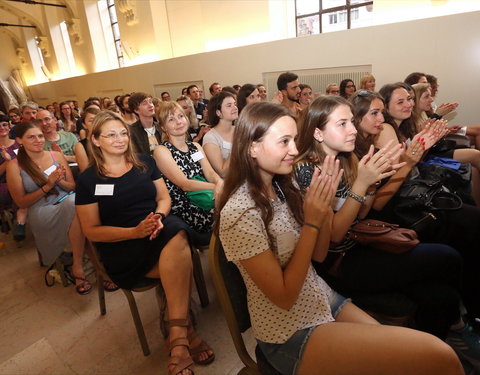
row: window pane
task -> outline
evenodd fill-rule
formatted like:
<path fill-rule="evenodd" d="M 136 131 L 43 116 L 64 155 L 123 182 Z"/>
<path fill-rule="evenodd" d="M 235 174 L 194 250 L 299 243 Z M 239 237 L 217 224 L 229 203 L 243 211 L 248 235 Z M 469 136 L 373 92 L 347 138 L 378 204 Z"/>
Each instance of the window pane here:
<path fill-rule="evenodd" d="M 346 4 L 346 0 L 322 0 L 322 9 L 324 10 L 340 6 L 345 6 Z"/>
<path fill-rule="evenodd" d="M 373 0 L 350 0 L 350 4 L 353 5 L 360 4 L 372 1 Z"/>
<path fill-rule="evenodd" d="M 358 28 L 362 27 L 371 26 L 373 21 L 373 12 L 370 5 L 369 5 L 367 6 L 366 6 L 354 9 L 351 10 L 351 28 Z"/>
<path fill-rule="evenodd" d="M 336 12 L 326 13 L 322 14 L 322 33 L 348 29 L 347 28 L 347 11 L 338 11 Z"/>
<path fill-rule="evenodd" d="M 302 36 L 315 34 L 319 34 L 320 30 L 319 29 L 319 17 L 320 16 L 316 15 L 314 16 L 306 17 L 297 19 L 297 36 Z"/>
<path fill-rule="evenodd" d="M 319 12 L 319 0 L 296 0 L 296 15 L 299 16 L 312 13 Z"/>

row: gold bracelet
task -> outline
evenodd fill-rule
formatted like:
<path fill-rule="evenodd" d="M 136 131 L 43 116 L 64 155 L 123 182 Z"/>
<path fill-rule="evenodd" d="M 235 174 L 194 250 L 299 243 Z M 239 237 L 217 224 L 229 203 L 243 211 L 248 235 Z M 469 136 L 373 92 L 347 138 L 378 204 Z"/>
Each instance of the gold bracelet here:
<path fill-rule="evenodd" d="M 304 222 L 306 223 L 302 224 L 313 228 L 317 230 L 317 231 L 321 231 L 321 230 L 320 226 L 315 225 L 310 223 Z"/>

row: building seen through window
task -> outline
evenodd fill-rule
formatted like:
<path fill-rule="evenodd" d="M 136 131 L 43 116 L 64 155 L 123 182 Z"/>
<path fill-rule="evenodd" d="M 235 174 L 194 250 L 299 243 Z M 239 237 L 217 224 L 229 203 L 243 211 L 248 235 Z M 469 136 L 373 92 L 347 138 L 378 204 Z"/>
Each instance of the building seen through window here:
<path fill-rule="evenodd" d="M 309 35 L 348 29 L 362 27 L 371 25 L 373 12 L 373 1 L 361 0 L 295 0 L 296 14 L 297 36 Z"/>

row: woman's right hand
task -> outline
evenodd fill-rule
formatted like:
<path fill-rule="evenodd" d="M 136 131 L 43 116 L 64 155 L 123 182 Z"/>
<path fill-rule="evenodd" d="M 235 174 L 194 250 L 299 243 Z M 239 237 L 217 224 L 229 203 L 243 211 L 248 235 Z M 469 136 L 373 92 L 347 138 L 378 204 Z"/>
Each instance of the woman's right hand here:
<path fill-rule="evenodd" d="M 158 223 L 158 217 L 160 216 L 153 213 L 151 213 L 135 227 L 134 226 L 135 237 L 133 238 L 143 238 L 149 236 L 151 236 L 153 232 L 157 229 Z"/>
<path fill-rule="evenodd" d="M 46 186 L 50 191 L 60 180 L 65 179 L 66 172 L 65 167 L 61 165 L 60 165 L 48 176 Z"/>
<path fill-rule="evenodd" d="M 374 145 L 371 146 L 368 153 L 358 162 L 358 170 L 357 181 L 361 182 L 366 189 L 370 186 L 383 179 L 394 175 L 398 169 L 402 167 L 406 163 L 393 164 L 391 156 L 397 154 L 402 145 L 398 144 L 392 147 L 393 141 L 391 140 L 381 149 L 374 153 Z"/>
<path fill-rule="evenodd" d="M 304 221 L 318 226 L 321 226 L 327 214 L 331 209 L 331 204 L 336 192 L 339 183 L 344 172 L 339 167 L 339 161 L 332 156 L 326 156 L 321 171 L 317 167 L 315 170 L 310 185 L 307 189 L 304 199 Z"/>

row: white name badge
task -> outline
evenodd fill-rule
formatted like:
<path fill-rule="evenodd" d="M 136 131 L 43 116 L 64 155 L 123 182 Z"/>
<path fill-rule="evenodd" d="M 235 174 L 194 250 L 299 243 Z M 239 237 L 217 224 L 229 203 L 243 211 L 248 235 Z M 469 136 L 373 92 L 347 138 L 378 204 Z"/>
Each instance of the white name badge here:
<path fill-rule="evenodd" d="M 295 246 L 295 237 L 294 232 L 287 232 L 281 234 L 277 236 L 277 250 L 279 255 L 282 255 L 293 250 Z"/>
<path fill-rule="evenodd" d="M 57 167 L 54 165 L 51 166 L 45 170 L 44 169 L 44 173 L 48 176 L 55 171 Z"/>
<path fill-rule="evenodd" d="M 345 202 L 346 200 L 346 198 L 336 198 L 336 201 L 334 205 L 334 210 L 335 212 L 339 211 Z"/>
<path fill-rule="evenodd" d="M 18 149 L 14 149 L 13 152 L 17 155 L 19 150 Z"/>
<path fill-rule="evenodd" d="M 197 116 L 196 114 L 197 119 L 201 120 L 202 119 L 202 115 L 197 114 Z"/>
<path fill-rule="evenodd" d="M 223 141 L 222 145 L 224 149 L 231 150 L 232 146 L 232 143 L 225 141 Z"/>
<path fill-rule="evenodd" d="M 192 160 L 195 162 L 196 162 L 204 158 L 204 154 L 203 156 L 202 152 L 198 151 L 194 153 L 191 156 Z"/>
<path fill-rule="evenodd" d="M 95 196 L 113 196 L 114 188 L 114 184 L 96 184 L 95 191 Z"/>

